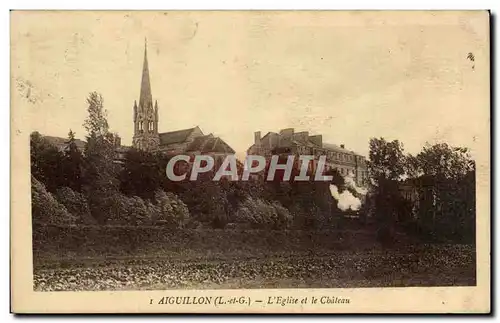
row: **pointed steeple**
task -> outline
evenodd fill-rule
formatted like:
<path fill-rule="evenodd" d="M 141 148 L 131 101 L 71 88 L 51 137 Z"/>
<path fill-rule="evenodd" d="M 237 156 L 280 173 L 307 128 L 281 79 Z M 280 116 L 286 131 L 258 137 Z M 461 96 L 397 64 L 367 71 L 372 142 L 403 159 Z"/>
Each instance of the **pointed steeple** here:
<path fill-rule="evenodd" d="M 143 109 L 144 108 L 148 108 L 153 105 L 152 104 L 152 97 L 150 81 L 148 64 L 147 55 L 147 39 L 145 39 L 145 45 L 144 58 L 142 76 L 141 84 L 141 88 L 139 104 L 139 108 Z"/>
<path fill-rule="evenodd" d="M 137 103 L 135 99 L 134 101 L 134 108 L 133 106 L 134 112 L 133 117 L 133 121 L 136 122 L 137 118 Z"/>
<path fill-rule="evenodd" d="M 158 149 L 160 142 L 158 131 L 158 106 L 156 102 L 153 106 L 147 54 L 147 40 L 145 40 L 144 58 L 140 94 L 138 105 L 134 102 L 134 128 L 133 147 L 144 150 L 150 150 L 152 151 Z"/>

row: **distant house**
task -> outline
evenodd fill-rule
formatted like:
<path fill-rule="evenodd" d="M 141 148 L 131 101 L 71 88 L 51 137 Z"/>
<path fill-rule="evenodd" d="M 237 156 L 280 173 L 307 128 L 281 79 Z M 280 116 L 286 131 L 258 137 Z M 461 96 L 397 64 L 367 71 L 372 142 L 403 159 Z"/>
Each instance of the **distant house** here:
<path fill-rule="evenodd" d="M 122 164 L 125 160 L 126 152 L 132 147 L 128 146 L 122 146 L 120 137 L 115 136 L 115 150 L 116 154 L 115 159 L 115 163 Z M 57 148 L 61 152 L 65 150 L 68 146 L 68 138 L 59 137 L 55 136 L 47 136 L 41 135 L 48 143 Z M 78 149 L 83 152 L 85 148 L 86 142 L 80 139 L 75 139 L 75 143 Z"/>
<path fill-rule="evenodd" d="M 68 144 L 68 138 L 65 138 L 53 136 L 43 136 L 44 139 L 49 143 L 55 147 L 60 151 L 64 151 L 66 148 Z M 79 139 L 75 139 L 75 143 L 77 147 L 80 151 L 83 151 L 85 147 L 86 142 Z"/>

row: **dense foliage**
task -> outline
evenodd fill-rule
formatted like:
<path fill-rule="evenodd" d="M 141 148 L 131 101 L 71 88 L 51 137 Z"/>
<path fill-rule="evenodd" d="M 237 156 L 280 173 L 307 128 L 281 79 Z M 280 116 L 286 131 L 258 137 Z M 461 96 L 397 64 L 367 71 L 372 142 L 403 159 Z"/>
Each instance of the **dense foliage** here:
<path fill-rule="evenodd" d="M 369 171 L 371 175 L 373 192 L 373 205 L 380 232 L 380 240 L 387 243 L 391 243 L 395 230 L 401 227 L 422 238 L 434 241 L 450 241 L 474 243 L 475 239 L 475 165 L 466 148 L 452 147 L 445 143 L 441 143 L 433 145 L 427 144 L 420 153 L 415 156 L 404 154 L 403 145 L 396 140 L 389 142 L 382 138 L 373 138 L 370 142 L 370 154 Z"/>
<path fill-rule="evenodd" d="M 129 149 L 122 165 L 116 164 L 117 135 L 110 132 L 102 97 L 94 92 L 87 99 L 88 115 L 83 125 L 87 131 L 85 148 L 81 151 L 76 144 L 74 132 L 70 130 L 64 149 L 54 146 L 36 131 L 31 134 L 31 153 L 33 220 L 37 223 L 52 223 L 114 225 L 188 227 L 209 226 L 213 228 L 224 228 L 230 223 L 245 224 L 252 228 L 275 230 L 335 228 L 340 229 L 347 212 L 332 195 L 331 185 L 335 186 L 336 192 L 364 201 L 365 197 L 349 180 L 333 170 L 326 174 L 334 176 L 331 182 L 304 181 L 282 180 L 279 175 L 269 182 L 259 178 L 247 181 L 212 180 L 214 173 L 204 173 L 195 181 L 171 182 L 165 175 L 165 167 L 169 159 L 166 155 Z M 372 138 L 370 142 L 369 163 L 370 186 L 365 202 L 357 212 L 364 225 L 375 219 L 380 242 L 393 244 L 395 232 L 403 230 L 424 239 L 473 242 L 475 237 L 475 166 L 466 149 L 445 144 L 427 145 L 415 156 L 405 154 L 403 144 L 397 140 L 388 141 L 383 138 Z M 242 164 L 238 163 L 238 171 L 242 174 Z M 294 168 L 292 174 L 298 174 L 299 170 Z"/>

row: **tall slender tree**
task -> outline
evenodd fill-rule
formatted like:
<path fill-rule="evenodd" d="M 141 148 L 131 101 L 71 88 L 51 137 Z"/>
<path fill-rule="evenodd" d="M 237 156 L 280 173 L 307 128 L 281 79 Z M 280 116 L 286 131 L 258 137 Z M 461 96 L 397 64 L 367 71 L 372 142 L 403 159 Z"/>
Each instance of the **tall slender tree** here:
<path fill-rule="evenodd" d="M 82 188 L 82 169 L 84 164 L 84 160 L 83 155 L 76 143 L 75 133 L 70 129 L 68 135 L 68 139 L 66 143 L 66 147 L 64 151 L 64 159 L 63 170 L 65 178 L 66 185 L 72 189 L 80 192 Z"/>
<path fill-rule="evenodd" d="M 398 182 L 405 173 L 405 160 L 403 144 L 397 140 L 388 141 L 383 138 L 371 138 L 369 145 L 370 148 L 369 155 L 368 169 L 371 176 L 371 182 L 372 188 L 375 193 L 375 216 L 379 226 L 378 237 L 381 242 L 385 244 L 390 244 L 393 242 L 395 230 L 395 222 L 401 198 L 399 192 Z"/>
<path fill-rule="evenodd" d="M 88 116 L 83 125 L 87 131 L 87 141 L 85 149 L 85 154 L 86 160 L 84 190 L 87 196 L 90 211 L 93 217 L 101 223 L 105 223 L 113 211 L 117 209 L 114 205 L 118 191 L 119 185 L 117 178 L 118 170 L 114 161 L 115 153 L 114 138 L 113 134 L 109 132 L 109 128 L 106 111 L 103 106 L 103 98 L 98 92 L 92 92 L 87 99 L 88 107 Z"/>

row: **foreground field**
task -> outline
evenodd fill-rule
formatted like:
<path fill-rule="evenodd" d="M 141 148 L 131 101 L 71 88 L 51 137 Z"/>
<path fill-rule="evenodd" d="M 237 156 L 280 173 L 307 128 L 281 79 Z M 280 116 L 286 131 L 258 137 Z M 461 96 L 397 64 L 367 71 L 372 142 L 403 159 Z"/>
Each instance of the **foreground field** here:
<path fill-rule="evenodd" d="M 449 245 L 418 245 L 395 249 L 335 250 L 316 252 L 289 252 L 271 253 L 266 256 L 231 254 L 227 253 L 208 257 L 177 257 L 156 255 L 148 258 L 143 256 L 106 258 L 92 257 L 83 258 L 40 260 L 36 262 L 34 273 L 34 289 L 38 291 L 89 290 L 136 290 L 247 288 L 334 288 L 432 286 L 459 286 L 475 285 L 475 254 L 473 246 Z"/>

